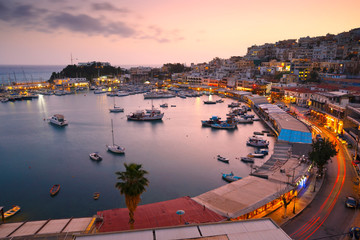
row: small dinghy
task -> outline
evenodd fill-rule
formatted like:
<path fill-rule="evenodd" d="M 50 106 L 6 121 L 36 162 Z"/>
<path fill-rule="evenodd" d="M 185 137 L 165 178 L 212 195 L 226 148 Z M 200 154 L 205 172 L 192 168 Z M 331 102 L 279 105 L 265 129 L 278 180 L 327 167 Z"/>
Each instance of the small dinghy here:
<path fill-rule="evenodd" d="M 98 200 L 100 196 L 100 193 L 99 192 L 95 192 L 93 195 L 93 199 L 96 200 Z"/>
<path fill-rule="evenodd" d="M 254 159 L 249 157 L 241 157 L 241 159 L 239 159 L 243 162 L 248 163 L 254 163 Z"/>
<path fill-rule="evenodd" d="M 229 182 L 233 182 L 241 179 L 243 178 L 234 175 L 232 171 L 230 174 L 222 174 L 222 178 L 226 181 Z"/>
<path fill-rule="evenodd" d="M 220 161 L 227 163 L 229 163 L 229 159 L 226 158 L 219 155 L 217 155 L 217 159 Z"/>
<path fill-rule="evenodd" d="M 50 190 L 50 194 L 51 196 L 55 196 L 60 190 L 60 185 L 59 184 L 55 184 L 55 186 L 54 184 Z"/>
<path fill-rule="evenodd" d="M 99 155 L 98 152 L 93 152 L 95 153 L 90 153 L 89 155 L 90 159 L 95 160 L 93 161 L 98 161 L 102 160 L 102 156 Z"/>

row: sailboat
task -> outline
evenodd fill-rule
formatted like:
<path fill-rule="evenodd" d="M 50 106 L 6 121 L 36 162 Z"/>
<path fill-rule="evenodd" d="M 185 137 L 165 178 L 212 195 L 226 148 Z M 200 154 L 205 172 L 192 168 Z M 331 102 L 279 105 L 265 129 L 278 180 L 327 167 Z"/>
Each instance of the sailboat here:
<path fill-rule="evenodd" d="M 114 141 L 113 124 L 113 120 L 111 119 L 112 135 L 112 145 L 106 145 L 107 149 L 112 152 L 115 153 L 121 154 L 125 153 L 125 148 L 115 144 Z"/>
<path fill-rule="evenodd" d="M 116 106 L 115 101 L 115 97 L 114 99 L 114 107 L 109 109 L 110 112 L 124 112 L 124 108 L 123 108 Z"/>

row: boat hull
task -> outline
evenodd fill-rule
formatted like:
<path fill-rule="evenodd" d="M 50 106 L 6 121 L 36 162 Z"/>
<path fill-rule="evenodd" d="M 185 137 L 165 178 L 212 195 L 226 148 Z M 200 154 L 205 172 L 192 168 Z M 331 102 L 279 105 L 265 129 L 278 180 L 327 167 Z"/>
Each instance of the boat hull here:
<path fill-rule="evenodd" d="M 13 206 L 13 208 L 9 210 L 4 213 L 4 217 L 5 219 L 9 218 L 14 215 L 18 212 L 19 212 L 21 208 L 18 206 Z"/>
<path fill-rule="evenodd" d="M 125 152 L 125 148 L 123 148 L 117 145 L 111 145 L 113 146 L 107 145 L 106 146 L 108 150 L 108 151 L 118 154 L 124 154 Z"/>
<path fill-rule="evenodd" d="M 60 185 L 58 184 L 57 184 L 53 185 L 53 186 L 50 190 L 50 195 L 53 196 L 57 195 L 60 190 Z"/>

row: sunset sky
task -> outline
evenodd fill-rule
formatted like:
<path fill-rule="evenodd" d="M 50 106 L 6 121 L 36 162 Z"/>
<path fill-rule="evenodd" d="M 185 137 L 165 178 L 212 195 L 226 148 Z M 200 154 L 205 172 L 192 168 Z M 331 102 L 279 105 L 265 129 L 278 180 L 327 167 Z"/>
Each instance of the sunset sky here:
<path fill-rule="evenodd" d="M 319 36 L 329 33 L 336 34 L 360 27 L 360 0 L 309 0 L 295 1 L 273 0 L 209 0 L 205 1 L 195 0 L 90 0 L 75 1 L 69 0 L 0 0 L 0 64 L 63 65 L 70 64 L 72 54 L 74 63 L 92 61 L 105 61 L 115 65 L 161 65 L 165 63 L 194 63 L 207 62 L 215 57 L 226 58 L 245 55 L 248 47 L 256 44 L 273 43 L 280 40 Z"/>

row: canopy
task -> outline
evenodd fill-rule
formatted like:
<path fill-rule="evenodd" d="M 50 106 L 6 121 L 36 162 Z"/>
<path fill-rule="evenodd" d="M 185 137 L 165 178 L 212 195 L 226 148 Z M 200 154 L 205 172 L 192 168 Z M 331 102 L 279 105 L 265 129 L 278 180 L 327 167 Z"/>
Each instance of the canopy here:
<path fill-rule="evenodd" d="M 281 129 L 278 139 L 279 140 L 285 141 L 293 143 L 304 143 L 311 144 L 312 142 L 312 134 L 309 132 L 304 132 L 286 129 Z"/>

